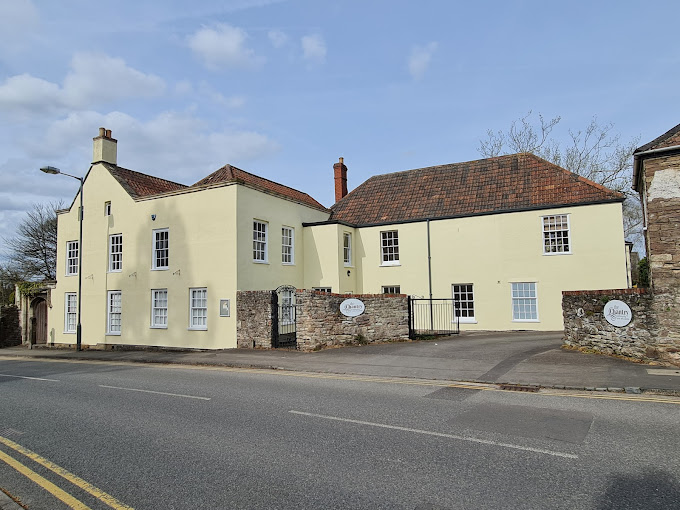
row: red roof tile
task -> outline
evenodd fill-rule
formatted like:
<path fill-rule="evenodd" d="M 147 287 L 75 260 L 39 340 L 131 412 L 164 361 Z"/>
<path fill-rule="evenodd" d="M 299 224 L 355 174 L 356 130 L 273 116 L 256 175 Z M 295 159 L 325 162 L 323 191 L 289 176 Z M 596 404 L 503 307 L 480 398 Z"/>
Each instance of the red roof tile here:
<path fill-rule="evenodd" d="M 226 165 L 208 176 L 200 180 L 190 187 L 193 188 L 208 186 L 220 183 L 227 183 L 232 182 L 245 184 L 257 189 L 281 196 L 302 204 L 325 211 L 329 210 L 307 194 L 267 179 L 263 178 L 242 170 L 231 165 Z"/>
<path fill-rule="evenodd" d="M 461 163 L 437 166 L 375 176 L 369 179 L 331 207 L 332 214 L 330 219 L 357 225 L 367 225 L 450 217 L 459 217 L 513 211 L 594 203 L 623 201 L 624 196 L 531 154 L 523 153 Z"/>
<path fill-rule="evenodd" d="M 133 198 L 141 198 L 168 192 L 180 190 L 187 188 L 187 186 L 163 179 L 109 164 L 105 164 L 106 168 L 128 193 Z"/>

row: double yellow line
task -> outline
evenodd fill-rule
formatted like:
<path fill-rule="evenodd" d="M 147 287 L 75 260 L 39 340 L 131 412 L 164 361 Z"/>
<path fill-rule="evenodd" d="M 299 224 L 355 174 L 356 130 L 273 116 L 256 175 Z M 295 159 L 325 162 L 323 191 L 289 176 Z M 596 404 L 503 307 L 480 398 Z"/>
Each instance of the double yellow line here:
<path fill-rule="evenodd" d="M 115 510 L 133 510 L 132 507 L 126 505 L 117 500 L 112 496 L 97 488 L 75 475 L 37 454 L 6 438 L 0 436 L 0 443 L 23 455 L 65 479 Z M 11 456 L 0 450 L 0 459 L 70 507 L 77 510 L 91 510 L 80 501 Z"/>

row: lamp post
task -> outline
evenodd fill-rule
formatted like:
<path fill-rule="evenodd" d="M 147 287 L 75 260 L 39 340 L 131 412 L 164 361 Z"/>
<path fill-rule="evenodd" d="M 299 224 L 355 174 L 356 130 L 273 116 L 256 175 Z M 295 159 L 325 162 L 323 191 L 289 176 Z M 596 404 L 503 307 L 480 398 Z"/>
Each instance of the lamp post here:
<path fill-rule="evenodd" d="M 41 172 L 55 175 L 59 174 L 76 179 L 80 182 L 79 194 L 80 196 L 79 219 L 79 232 L 78 255 L 78 279 L 77 318 L 76 341 L 76 350 L 81 352 L 82 348 L 81 311 L 82 297 L 82 260 L 83 246 L 82 242 L 83 232 L 83 188 L 84 178 L 75 176 L 62 172 L 58 168 L 50 166 L 40 167 Z"/>

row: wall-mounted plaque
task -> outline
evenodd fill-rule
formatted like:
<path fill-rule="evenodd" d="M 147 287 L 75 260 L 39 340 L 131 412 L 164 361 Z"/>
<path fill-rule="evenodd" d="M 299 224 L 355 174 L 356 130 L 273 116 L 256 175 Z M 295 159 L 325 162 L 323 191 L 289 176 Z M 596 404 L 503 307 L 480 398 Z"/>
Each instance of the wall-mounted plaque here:
<path fill-rule="evenodd" d="M 624 302 L 619 300 L 610 300 L 604 307 L 603 311 L 606 321 L 616 327 L 623 327 L 628 325 L 632 319 L 632 312 L 628 305 Z"/>
<path fill-rule="evenodd" d="M 220 302 L 220 311 L 219 315 L 222 317 L 229 317 L 230 315 L 230 300 L 228 299 L 221 299 Z"/>
<path fill-rule="evenodd" d="M 355 317 L 361 315 L 365 310 L 365 306 L 363 302 L 359 300 L 354 298 L 350 298 L 343 301 L 340 305 L 340 312 L 344 315 L 350 317 Z"/>

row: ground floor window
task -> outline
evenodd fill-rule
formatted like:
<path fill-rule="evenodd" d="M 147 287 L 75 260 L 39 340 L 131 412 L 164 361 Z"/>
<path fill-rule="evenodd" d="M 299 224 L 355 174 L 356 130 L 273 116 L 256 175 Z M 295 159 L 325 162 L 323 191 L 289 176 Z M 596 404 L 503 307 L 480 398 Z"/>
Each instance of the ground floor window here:
<path fill-rule="evenodd" d="M 512 290 L 512 299 L 513 321 L 538 321 L 537 291 L 535 282 L 519 282 L 511 284 Z"/>
<path fill-rule="evenodd" d="M 207 329 L 207 288 L 192 288 L 190 291 L 190 329 L 199 330 L 203 330 Z"/>
<path fill-rule="evenodd" d="M 121 291 L 108 291 L 107 322 L 107 334 L 116 335 L 121 335 L 122 319 L 122 295 Z"/>
<path fill-rule="evenodd" d="M 77 304 L 77 293 L 65 293 L 65 320 L 64 333 L 76 333 L 77 314 L 76 316 Z"/>
<path fill-rule="evenodd" d="M 332 292 L 331 287 L 313 287 L 312 291 L 313 290 L 326 293 L 330 293 Z"/>
<path fill-rule="evenodd" d="M 469 283 L 464 284 L 452 284 L 452 292 L 454 303 L 455 317 L 458 317 L 460 322 L 476 322 L 475 315 L 474 295 L 473 284 Z"/>
<path fill-rule="evenodd" d="M 168 293 L 167 289 L 154 289 L 152 292 L 151 302 L 152 300 L 151 323 L 151 327 L 156 328 L 167 328 L 168 322 Z"/>
<path fill-rule="evenodd" d="M 387 286 L 382 286 L 382 293 L 385 294 L 401 294 L 400 286 L 398 285 L 389 285 Z"/>

